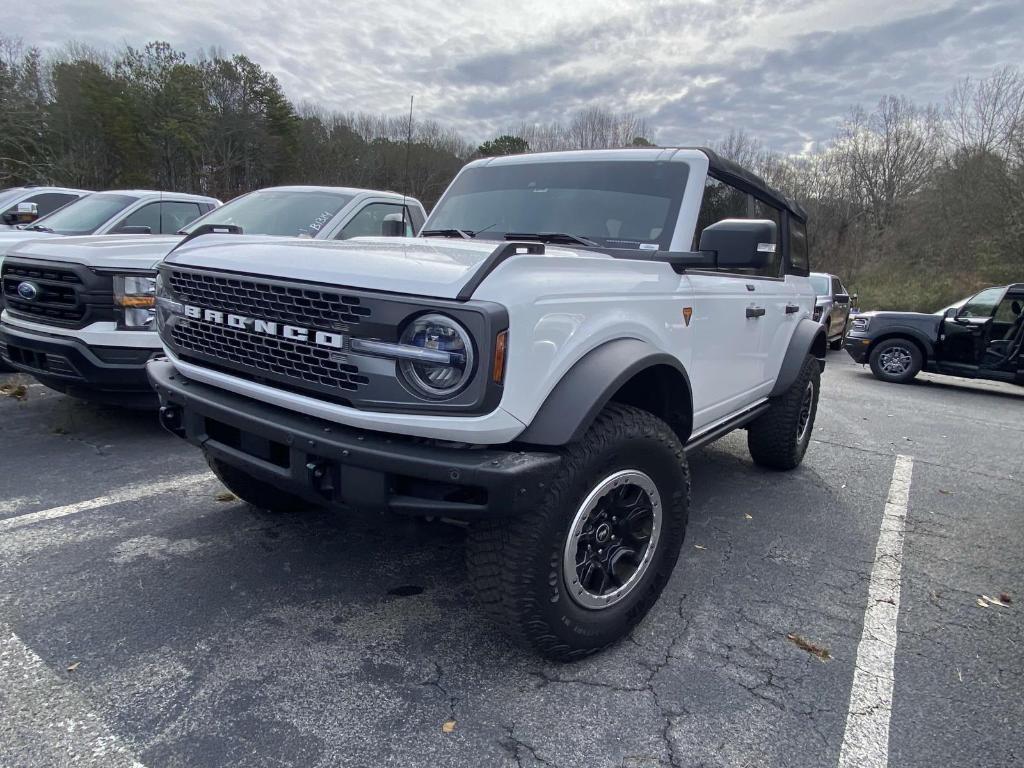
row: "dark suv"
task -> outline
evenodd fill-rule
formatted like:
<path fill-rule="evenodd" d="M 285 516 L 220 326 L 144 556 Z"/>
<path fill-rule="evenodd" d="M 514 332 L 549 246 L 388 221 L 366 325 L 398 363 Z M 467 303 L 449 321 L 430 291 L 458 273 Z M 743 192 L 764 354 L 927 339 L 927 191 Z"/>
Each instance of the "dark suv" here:
<path fill-rule="evenodd" d="M 883 381 L 907 383 L 921 370 L 964 377 L 987 379 L 1024 385 L 1024 283 L 985 289 L 964 301 L 961 307 L 953 306 L 933 314 L 902 312 L 869 312 L 857 315 L 852 321 L 844 346 L 856 362 L 869 364 L 875 376 Z"/>

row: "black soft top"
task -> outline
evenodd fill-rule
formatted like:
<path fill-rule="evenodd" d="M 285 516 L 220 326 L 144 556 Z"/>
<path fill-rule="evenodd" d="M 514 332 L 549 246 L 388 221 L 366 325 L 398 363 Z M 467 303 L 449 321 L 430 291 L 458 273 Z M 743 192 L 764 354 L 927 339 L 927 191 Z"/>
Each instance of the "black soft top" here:
<path fill-rule="evenodd" d="M 719 179 L 729 183 L 747 192 L 755 193 L 779 207 L 784 208 L 792 215 L 805 223 L 808 215 L 801 205 L 779 191 L 771 187 L 760 177 L 736 163 L 721 156 L 712 149 L 701 147 L 700 151 L 707 155 L 709 162 L 709 172 Z"/>

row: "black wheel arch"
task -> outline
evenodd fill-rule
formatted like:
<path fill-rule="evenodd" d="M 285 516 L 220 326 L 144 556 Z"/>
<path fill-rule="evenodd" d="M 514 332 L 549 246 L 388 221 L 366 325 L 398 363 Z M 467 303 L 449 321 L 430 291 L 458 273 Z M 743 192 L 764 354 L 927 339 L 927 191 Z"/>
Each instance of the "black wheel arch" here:
<path fill-rule="evenodd" d="M 827 352 L 828 340 L 825 326 L 818 322 L 802 318 L 792 336 L 773 388 L 769 394 L 770 397 L 778 396 L 787 391 L 799 375 L 808 354 L 813 355 L 823 371 Z"/>
<path fill-rule="evenodd" d="M 654 414 L 668 423 L 683 444 L 687 443 L 692 427 L 692 392 L 688 374 L 678 359 L 639 339 L 627 338 L 606 342 L 589 351 L 578 360 L 554 387 L 525 431 L 517 438 L 517 442 L 546 446 L 562 446 L 581 438 L 605 406 L 612 401 L 634 406 Z"/>

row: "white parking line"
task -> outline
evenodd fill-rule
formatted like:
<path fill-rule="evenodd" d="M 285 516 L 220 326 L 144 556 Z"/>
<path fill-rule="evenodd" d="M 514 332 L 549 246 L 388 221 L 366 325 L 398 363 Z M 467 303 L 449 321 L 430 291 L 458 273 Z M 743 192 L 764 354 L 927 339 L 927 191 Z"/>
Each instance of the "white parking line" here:
<path fill-rule="evenodd" d="M 85 768 L 144 768 L 134 755 L 88 706 L 83 698 L 68 683 L 47 667 L 44 661 L 27 646 L 4 624 L 0 622 L 0 712 L 4 713 L 0 726 L 0 765 L 73 765 Z"/>
<path fill-rule="evenodd" d="M 183 476 L 160 482 L 129 486 L 109 495 L 44 510 L 22 514 L 0 520 L 0 534 L 36 523 L 60 518 L 80 512 L 119 503 L 133 501 L 175 490 L 184 490 L 194 484 L 214 480 L 212 473 L 206 472 Z"/>
<path fill-rule="evenodd" d="M 905 527 L 913 465 L 913 457 L 898 455 L 896 459 L 887 500 L 884 511 L 870 579 L 868 603 L 865 612 L 862 635 L 859 643 L 844 736 L 839 759 L 839 768 L 887 768 L 889 735 L 894 679 L 894 667 L 901 582 L 901 569 Z"/>

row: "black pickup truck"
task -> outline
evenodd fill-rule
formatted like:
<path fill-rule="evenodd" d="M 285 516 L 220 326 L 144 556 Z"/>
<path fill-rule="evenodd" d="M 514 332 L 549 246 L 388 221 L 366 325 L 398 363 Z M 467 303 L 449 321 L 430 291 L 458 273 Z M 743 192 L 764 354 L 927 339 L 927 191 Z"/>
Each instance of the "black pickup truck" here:
<path fill-rule="evenodd" d="M 964 377 L 995 380 L 1024 385 L 1024 282 L 982 290 L 962 303 L 933 314 L 901 312 L 866 312 L 853 318 L 844 346 L 856 362 L 869 364 L 874 375 L 883 381 L 905 383 L 911 381 L 921 370 Z"/>

